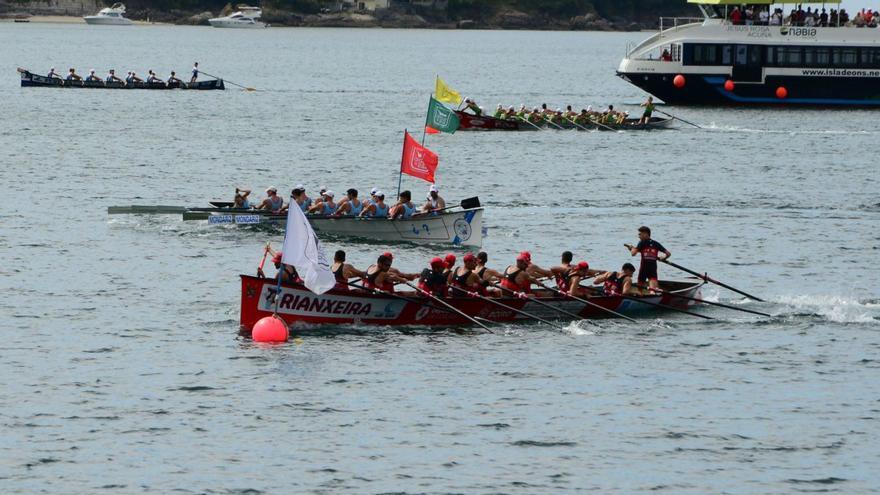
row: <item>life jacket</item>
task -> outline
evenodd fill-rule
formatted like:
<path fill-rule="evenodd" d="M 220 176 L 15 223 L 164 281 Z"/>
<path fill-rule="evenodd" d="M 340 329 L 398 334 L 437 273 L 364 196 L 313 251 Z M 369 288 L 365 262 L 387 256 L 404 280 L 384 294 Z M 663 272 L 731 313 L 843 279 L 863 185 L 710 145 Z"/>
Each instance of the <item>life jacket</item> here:
<path fill-rule="evenodd" d="M 394 284 L 389 281 L 384 282 L 381 287 L 376 285 L 376 279 L 381 272 L 376 265 L 372 265 L 372 266 L 368 268 L 367 275 L 365 281 L 365 286 L 369 288 L 382 290 L 383 291 L 393 293 L 394 291 Z M 373 266 L 377 268 L 375 272 L 371 273 L 369 271 Z"/>
<path fill-rule="evenodd" d="M 523 271 L 517 268 L 514 272 L 505 272 L 503 277 L 501 281 L 501 286 L 512 291 L 530 293 L 530 286 L 522 286 L 516 282 L 517 276 Z"/>
<path fill-rule="evenodd" d="M 349 289 L 348 281 L 344 274 L 344 263 L 340 263 L 339 267 L 335 270 L 333 272 L 336 282 L 334 289 L 348 291 Z"/>
<path fill-rule="evenodd" d="M 421 273 L 418 285 L 419 288 L 437 297 L 445 297 L 448 289 L 447 284 L 447 276 L 443 273 L 437 273 L 430 269 L 426 268 Z"/>
<path fill-rule="evenodd" d="M 605 280 L 603 288 L 606 295 L 618 295 L 622 294 L 622 290 L 624 278 L 619 276 L 617 271 L 611 273 L 609 277 Z"/>

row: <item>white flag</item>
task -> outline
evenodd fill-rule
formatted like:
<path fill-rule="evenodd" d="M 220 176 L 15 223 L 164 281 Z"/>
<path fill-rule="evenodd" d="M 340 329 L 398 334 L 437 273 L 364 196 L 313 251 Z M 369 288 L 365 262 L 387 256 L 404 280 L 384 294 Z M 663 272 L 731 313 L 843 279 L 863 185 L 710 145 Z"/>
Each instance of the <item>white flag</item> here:
<path fill-rule="evenodd" d="M 294 266 L 308 289 L 317 294 L 323 294 L 335 286 L 336 281 L 326 257 L 325 253 L 310 224 L 298 205 L 293 200 L 288 212 L 286 229 L 282 252 L 282 263 Z"/>

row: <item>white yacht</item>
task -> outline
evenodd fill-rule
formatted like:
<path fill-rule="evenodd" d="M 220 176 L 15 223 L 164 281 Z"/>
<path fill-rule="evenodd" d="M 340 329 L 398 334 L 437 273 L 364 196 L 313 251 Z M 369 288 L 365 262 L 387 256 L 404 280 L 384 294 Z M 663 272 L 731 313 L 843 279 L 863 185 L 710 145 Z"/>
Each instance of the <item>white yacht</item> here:
<path fill-rule="evenodd" d="M 209 19 L 210 26 L 221 28 L 263 28 L 268 26 L 266 23 L 259 21 L 262 12 L 260 7 L 254 7 L 239 5 L 237 11 L 230 15 L 223 17 Z"/>
<path fill-rule="evenodd" d="M 84 16 L 83 18 L 87 24 L 102 25 L 130 25 L 134 22 L 124 17 L 125 11 L 125 5 L 121 3 L 116 3 L 111 6 L 100 10 L 98 14 L 90 16 Z"/>
<path fill-rule="evenodd" d="M 686 105 L 741 105 L 869 107 L 880 108 L 880 29 L 857 22 L 849 22 L 842 10 L 826 11 L 826 7 L 841 7 L 837 0 L 818 5 L 815 0 L 797 5 L 770 0 L 749 0 L 750 8 L 764 9 L 760 19 L 747 21 L 739 13 L 743 0 L 687 0 L 700 8 L 703 18 L 661 18 L 660 31 L 634 47 L 629 47 L 617 71 L 618 76 L 669 104 Z M 793 21 L 790 15 L 791 9 L 807 9 L 810 3 L 823 17 L 804 20 L 800 12 Z"/>

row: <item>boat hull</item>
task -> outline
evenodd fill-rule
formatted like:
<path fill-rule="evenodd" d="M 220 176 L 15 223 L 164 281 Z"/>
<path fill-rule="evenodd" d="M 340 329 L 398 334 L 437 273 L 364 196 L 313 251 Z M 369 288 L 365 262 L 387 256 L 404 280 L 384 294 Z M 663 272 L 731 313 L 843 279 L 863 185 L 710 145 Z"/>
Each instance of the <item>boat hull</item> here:
<path fill-rule="evenodd" d="M 118 18 L 102 16 L 85 16 L 83 18 L 86 23 L 90 25 L 103 25 L 126 26 L 134 24 L 130 19 L 119 17 Z"/>
<path fill-rule="evenodd" d="M 79 88 L 106 89 L 136 89 L 159 90 L 175 89 L 194 90 L 225 90 L 224 80 L 213 79 L 215 80 L 198 81 L 194 84 L 184 83 L 167 84 L 163 83 L 133 83 L 129 84 L 122 82 L 84 81 L 70 81 L 42 76 L 28 71 L 20 70 L 21 80 L 21 87 Z"/>
<path fill-rule="evenodd" d="M 215 18 L 208 21 L 211 26 L 217 28 L 255 29 L 259 29 L 269 27 L 266 23 L 258 21 L 251 22 L 239 21 L 233 21 L 222 18 Z"/>
<path fill-rule="evenodd" d="M 584 124 L 579 126 L 570 122 L 564 122 L 560 124 L 548 124 L 534 125 L 524 121 L 499 119 L 487 116 L 475 116 L 466 112 L 456 111 L 460 124 L 459 131 L 523 131 L 552 130 L 611 130 L 615 131 L 622 130 L 640 130 L 663 129 L 671 126 L 673 119 L 669 118 L 652 117 L 647 124 L 639 124 L 639 119 L 627 119 L 623 124 Z"/>
<path fill-rule="evenodd" d="M 394 326 L 410 325 L 421 326 L 460 326 L 472 323 L 460 315 L 428 305 L 429 300 L 413 294 L 402 294 L 413 302 L 389 296 L 358 290 L 349 291 L 334 289 L 322 295 L 316 295 L 304 287 L 283 285 L 278 300 L 277 314 L 289 325 L 339 325 Z M 275 312 L 276 280 L 241 275 L 240 329 L 248 335 L 257 321 Z M 552 319 L 567 318 L 564 314 L 542 305 L 544 303 L 588 319 L 606 318 L 612 315 L 603 310 L 572 299 L 554 297 L 546 293 L 541 295 L 539 301 L 516 298 L 497 298 L 498 302 L 543 318 Z M 444 300 L 469 316 L 497 322 L 513 322 L 528 321 L 528 318 L 516 312 L 477 298 L 455 297 Z M 597 296 L 588 298 L 591 303 L 630 316 L 645 316 L 665 310 L 617 296 Z M 682 296 L 698 298 L 702 282 L 667 282 L 662 285 L 668 290 Z M 645 301 L 682 309 L 693 306 L 696 302 L 665 294 L 645 297 Z"/>
<path fill-rule="evenodd" d="M 482 245 L 483 232 L 482 225 L 483 208 L 477 208 L 463 211 L 447 212 L 436 215 L 427 215 L 406 219 L 340 217 L 306 216 L 316 233 L 344 237 L 351 237 L 390 242 L 408 242 L 424 244 L 447 244 L 478 247 Z M 283 226 L 286 222 L 286 214 L 259 213 L 252 210 L 227 211 L 189 211 L 184 213 L 184 220 L 193 220 L 206 219 L 212 225 L 234 224 L 239 225 L 274 225 Z"/>

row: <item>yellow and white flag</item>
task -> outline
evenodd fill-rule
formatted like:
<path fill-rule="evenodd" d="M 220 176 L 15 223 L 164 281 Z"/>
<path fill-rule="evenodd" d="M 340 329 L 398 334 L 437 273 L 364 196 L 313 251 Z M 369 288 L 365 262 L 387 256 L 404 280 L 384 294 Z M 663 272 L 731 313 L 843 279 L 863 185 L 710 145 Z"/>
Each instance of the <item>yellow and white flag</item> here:
<path fill-rule="evenodd" d="M 435 99 L 445 103 L 450 103 L 458 105 L 462 102 L 462 98 L 460 94 L 449 86 L 441 79 L 438 77 L 436 78 Z"/>

